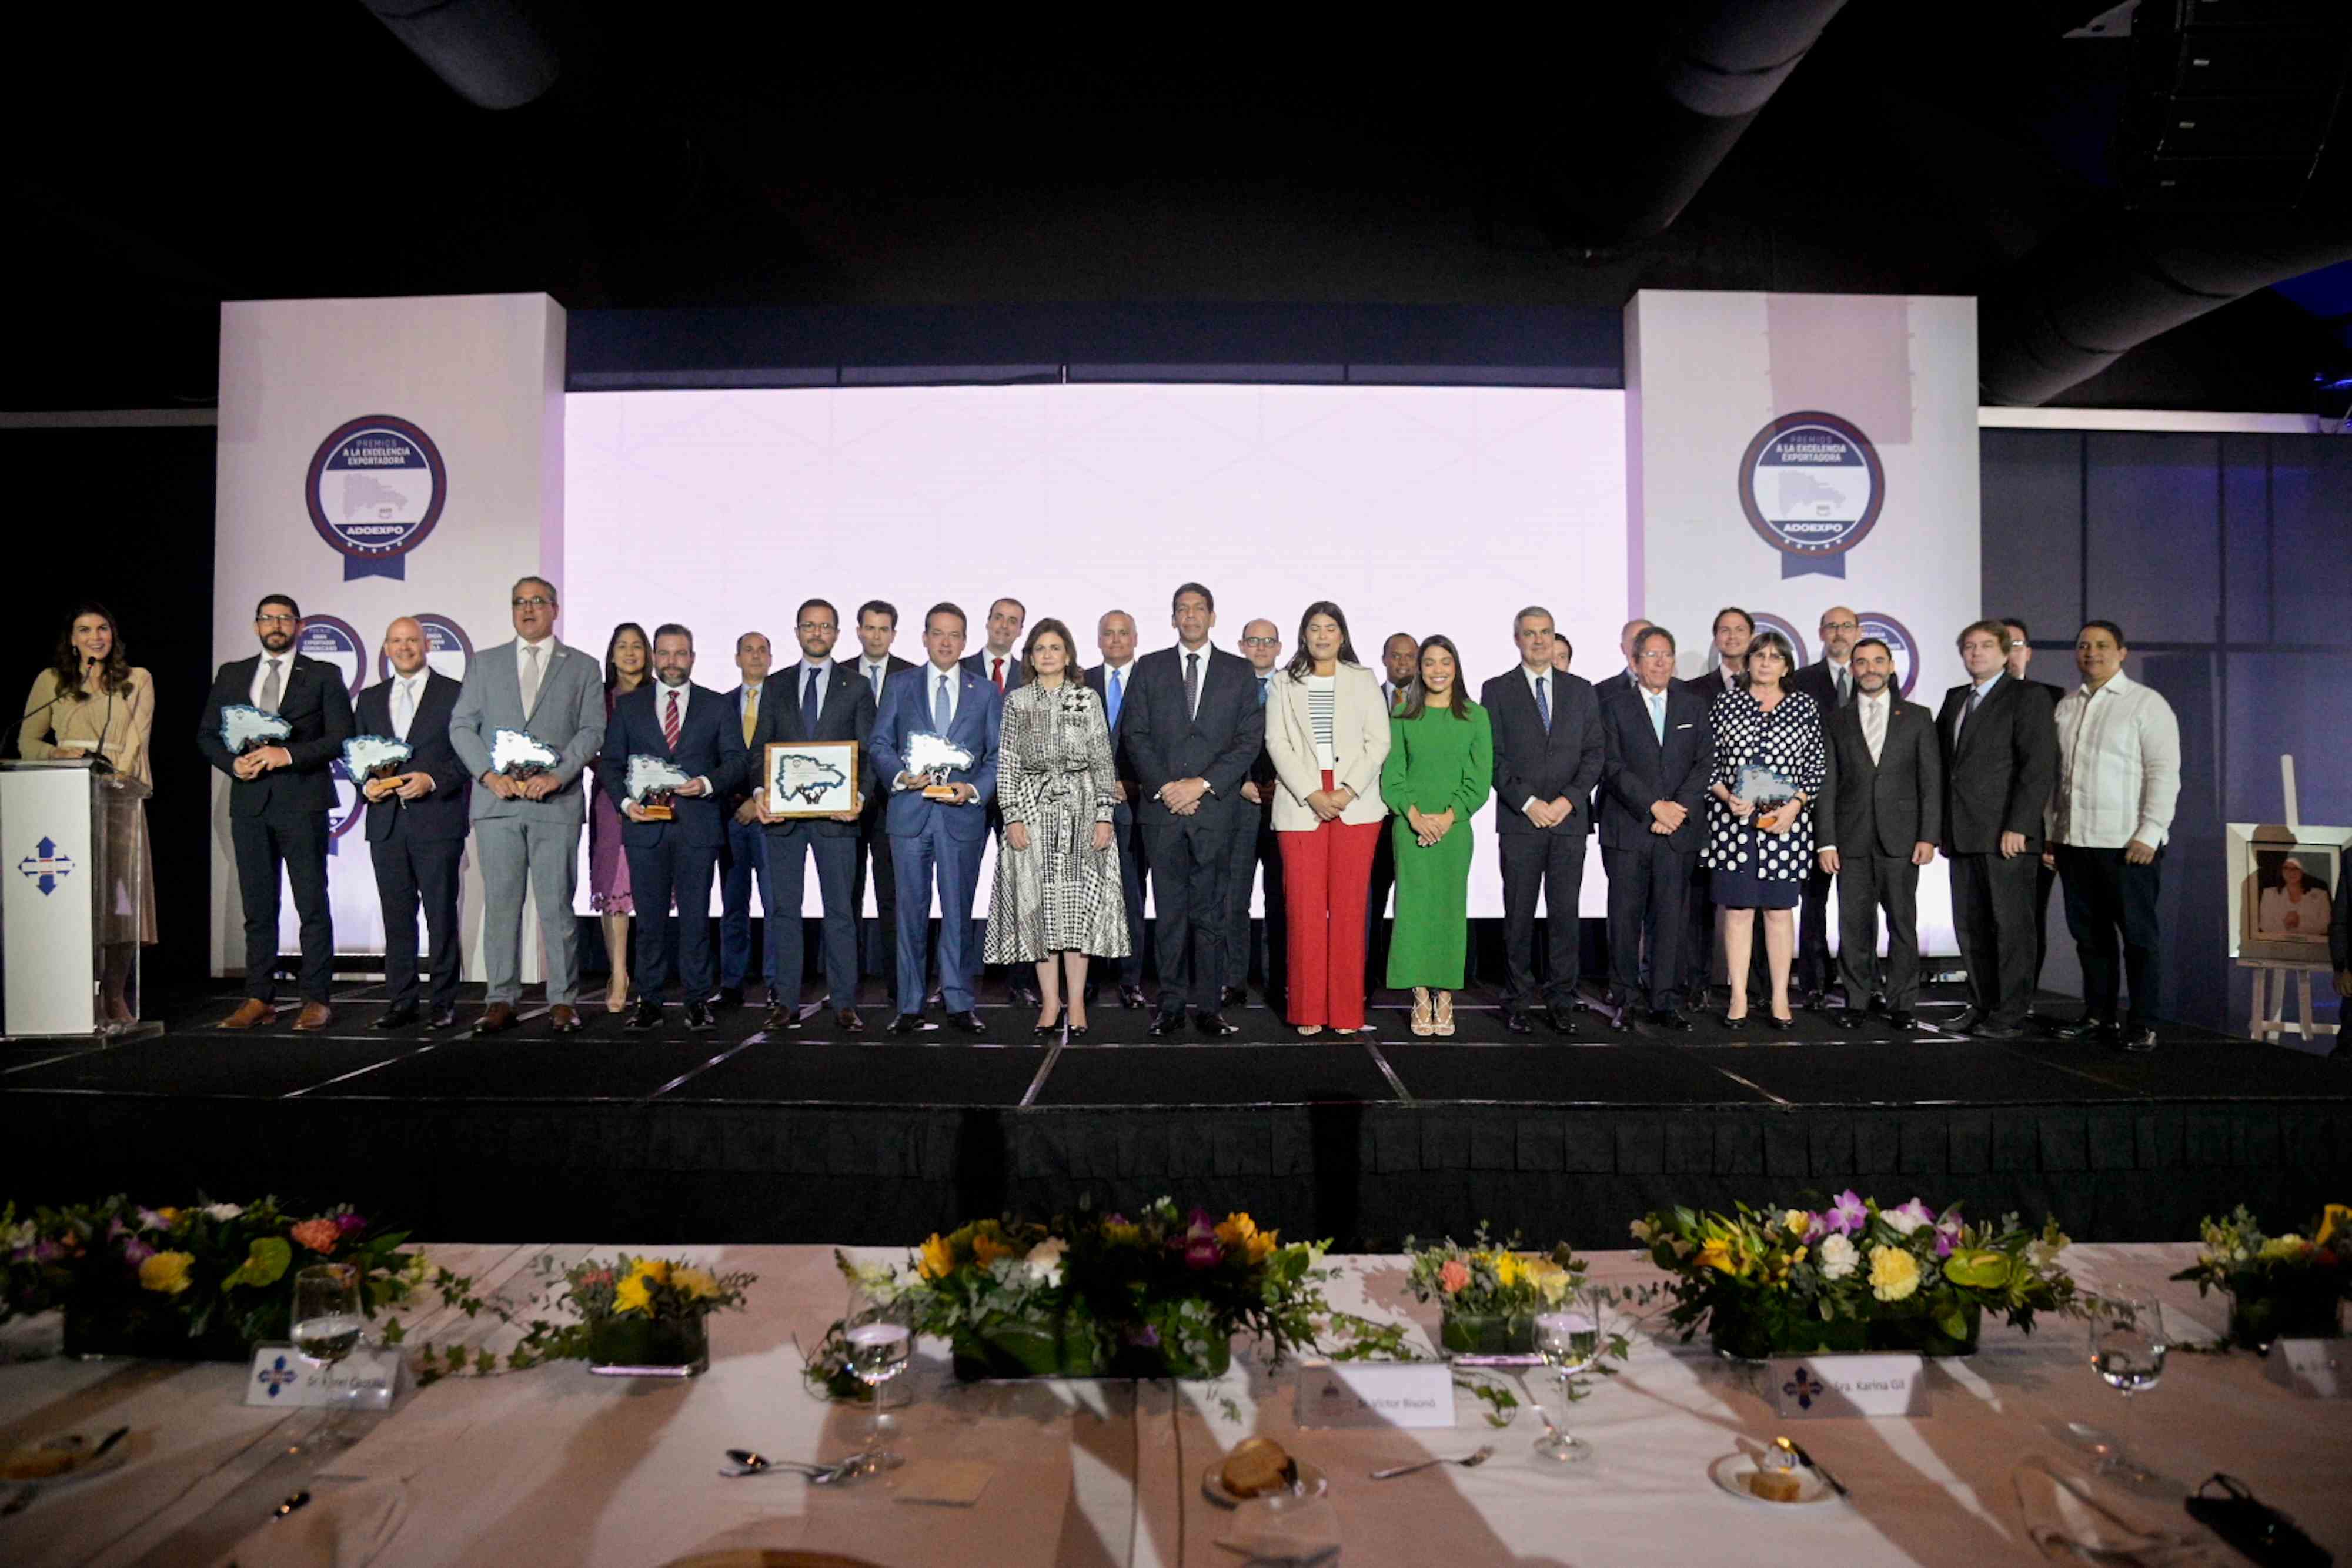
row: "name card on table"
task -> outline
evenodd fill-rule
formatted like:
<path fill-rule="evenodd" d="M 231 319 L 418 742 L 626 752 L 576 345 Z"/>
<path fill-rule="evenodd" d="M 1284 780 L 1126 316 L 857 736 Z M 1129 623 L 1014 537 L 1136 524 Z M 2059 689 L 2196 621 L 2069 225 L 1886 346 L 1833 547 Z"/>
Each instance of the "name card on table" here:
<path fill-rule="evenodd" d="M 1930 1415 L 1924 1359 L 1917 1354 L 1831 1354 L 1809 1357 L 1780 1357 L 1767 1362 L 1764 1370 L 1768 1394 L 1783 1419 L 1874 1416 L 1924 1417 Z"/>
<path fill-rule="evenodd" d="M 2265 1369 L 2268 1378 L 2305 1397 L 2337 1399 L 2352 1397 L 2352 1339 L 2281 1338 L 2273 1342 Z"/>
<path fill-rule="evenodd" d="M 1452 1370 L 1444 1363 L 1307 1363 L 1301 1366 L 1294 1415 L 1295 1425 L 1303 1427 L 1452 1427 L 1454 1424 Z"/>
<path fill-rule="evenodd" d="M 263 1344 L 257 1347 L 242 1402 L 248 1406 L 321 1407 L 342 1401 L 357 1390 L 345 1407 L 361 1411 L 388 1409 L 405 1377 L 404 1357 L 396 1347 L 361 1347 L 334 1366 L 313 1362 L 289 1344 Z"/>

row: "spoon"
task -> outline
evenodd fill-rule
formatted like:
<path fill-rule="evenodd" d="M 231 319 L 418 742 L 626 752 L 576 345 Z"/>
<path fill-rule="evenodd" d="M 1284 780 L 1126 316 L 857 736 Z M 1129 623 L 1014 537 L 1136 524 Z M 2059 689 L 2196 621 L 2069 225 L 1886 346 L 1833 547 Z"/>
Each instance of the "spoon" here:
<path fill-rule="evenodd" d="M 863 1468 L 868 1456 L 863 1453 L 851 1455 L 830 1466 L 786 1459 L 772 1459 L 752 1450 L 730 1449 L 725 1452 L 732 1464 L 719 1472 L 722 1476 L 738 1479 L 776 1470 L 801 1475 L 815 1485 L 831 1484 Z"/>
<path fill-rule="evenodd" d="M 1396 1478 L 1433 1467 L 1450 1464 L 1466 1469 L 1477 1467 L 1486 1461 L 1494 1453 L 1494 1446 L 1490 1444 L 1482 1446 L 1471 1454 L 1458 1458 L 1435 1458 L 1414 1463 L 1370 1472 L 1370 1479 L 1378 1480 Z"/>

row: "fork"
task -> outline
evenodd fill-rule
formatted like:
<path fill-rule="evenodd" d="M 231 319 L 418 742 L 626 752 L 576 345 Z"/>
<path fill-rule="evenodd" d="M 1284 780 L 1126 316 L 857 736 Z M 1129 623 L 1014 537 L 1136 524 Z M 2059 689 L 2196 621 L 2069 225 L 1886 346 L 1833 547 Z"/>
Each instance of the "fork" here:
<path fill-rule="evenodd" d="M 1406 1465 L 1370 1471 L 1370 1479 L 1381 1480 L 1400 1477 L 1434 1467 L 1450 1464 L 1466 1469 L 1478 1467 L 1491 1458 L 1495 1450 L 1492 1444 L 1482 1446 L 1471 1454 L 1456 1458 L 1438 1457 Z"/>

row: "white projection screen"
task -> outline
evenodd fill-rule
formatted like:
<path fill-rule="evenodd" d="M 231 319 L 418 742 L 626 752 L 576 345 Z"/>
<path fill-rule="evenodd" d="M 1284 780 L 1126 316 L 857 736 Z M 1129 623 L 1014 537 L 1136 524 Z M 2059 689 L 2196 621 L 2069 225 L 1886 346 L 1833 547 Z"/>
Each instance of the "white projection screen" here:
<path fill-rule="evenodd" d="M 698 683 L 730 689 L 734 637 L 757 629 L 789 660 L 794 608 L 813 595 L 838 606 L 845 631 L 835 656 L 852 655 L 855 607 L 869 598 L 893 601 L 901 612 L 897 653 L 919 662 L 921 612 L 945 599 L 970 612 L 976 652 L 987 605 L 1004 594 L 1071 624 L 1091 664 L 1097 617 L 1116 607 L 1135 615 L 1143 652 L 1172 645 L 1169 602 L 1177 583 L 1198 579 L 1217 595 L 1216 644 L 1234 652 L 1245 621 L 1273 620 L 1290 655 L 1304 606 L 1328 597 L 1342 606 L 1366 664 L 1390 632 L 1445 633 L 1457 642 L 1472 687 L 1513 666 L 1512 614 L 1529 601 L 1547 605 L 1575 645 L 1574 671 L 1591 680 L 1622 668 L 1614 645 L 1628 598 L 1624 394 L 1617 390 L 1049 384 L 1031 386 L 572 393 L 566 398 L 563 638 L 601 653 L 615 623 L 681 622 L 697 633 Z M 1478 815 L 1470 913 L 1498 917 L 1502 903 L 1491 804 Z M 1581 914 L 1606 914 L 1598 850 L 1588 854 Z M 804 913 L 819 914 L 813 875 Z"/>

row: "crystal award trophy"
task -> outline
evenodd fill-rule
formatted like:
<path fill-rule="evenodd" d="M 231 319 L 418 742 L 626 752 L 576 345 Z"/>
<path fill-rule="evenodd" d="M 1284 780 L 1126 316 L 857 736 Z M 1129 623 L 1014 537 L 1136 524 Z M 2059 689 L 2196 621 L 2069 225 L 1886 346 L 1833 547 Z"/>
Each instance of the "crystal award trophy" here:
<path fill-rule="evenodd" d="M 394 737 L 362 734 L 348 739 L 343 748 L 343 764 L 347 776 L 357 784 L 369 800 L 379 800 L 404 786 L 408 777 L 402 767 L 414 754 L 412 747 Z"/>
<path fill-rule="evenodd" d="M 950 772 L 972 768 L 976 758 L 971 751 L 937 734 L 917 731 L 909 736 L 906 755 L 906 770 L 910 774 L 926 777 L 930 782 L 921 790 L 926 799 L 951 802 L 957 798 L 955 788 L 947 781 Z"/>
<path fill-rule="evenodd" d="M 625 796 L 640 807 L 640 821 L 667 821 L 674 819 L 673 799 L 677 789 L 689 781 L 689 777 L 666 758 L 639 754 L 629 757 L 625 782 Z"/>

